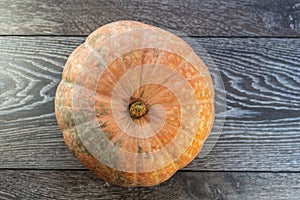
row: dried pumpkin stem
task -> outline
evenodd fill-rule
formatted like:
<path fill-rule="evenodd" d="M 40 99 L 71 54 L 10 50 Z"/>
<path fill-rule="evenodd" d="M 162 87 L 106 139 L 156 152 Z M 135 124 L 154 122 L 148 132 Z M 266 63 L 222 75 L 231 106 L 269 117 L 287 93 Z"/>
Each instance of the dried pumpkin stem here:
<path fill-rule="evenodd" d="M 131 117 L 134 118 L 139 118 L 143 116 L 147 113 L 147 108 L 145 104 L 146 103 L 140 102 L 142 101 L 139 101 L 132 103 L 129 108 L 129 112 Z"/>

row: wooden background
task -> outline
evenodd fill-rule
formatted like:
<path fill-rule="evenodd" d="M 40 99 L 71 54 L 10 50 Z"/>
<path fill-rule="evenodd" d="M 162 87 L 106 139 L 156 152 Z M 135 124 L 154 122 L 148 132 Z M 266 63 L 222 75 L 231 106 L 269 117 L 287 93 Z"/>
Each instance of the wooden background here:
<path fill-rule="evenodd" d="M 300 0 L 147 0 L 142 2 L 137 0 L 125 0 L 121 1 L 109 0 L 66 1 L 56 0 L 50 1 L 20 0 L 10 1 L 0 0 L 0 199 L 186 199 L 296 199 L 300 197 Z M 55 119 L 53 102 L 56 88 L 60 80 L 65 61 L 74 48 L 84 41 L 86 36 L 101 25 L 123 19 L 138 20 L 170 31 L 182 37 L 199 53 L 201 45 L 206 49 L 220 70 L 227 94 L 227 116 L 223 132 L 216 146 L 205 158 L 197 158 L 168 181 L 156 187 L 128 189 L 109 185 L 100 180 L 80 164 L 66 147 Z"/>

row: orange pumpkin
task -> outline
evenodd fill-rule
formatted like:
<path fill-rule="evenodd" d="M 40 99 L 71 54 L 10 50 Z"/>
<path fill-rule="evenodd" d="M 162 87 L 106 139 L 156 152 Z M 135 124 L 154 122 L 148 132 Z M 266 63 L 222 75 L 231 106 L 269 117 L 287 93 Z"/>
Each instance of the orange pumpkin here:
<path fill-rule="evenodd" d="M 75 49 L 67 60 L 62 76 L 62 80 L 57 89 L 55 100 L 55 111 L 58 123 L 63 133 L 65 142 L 82 164 L 94 172 L 103 180 L 123 187 L 146 186 L 152 186 L 160 183 L 168 179 L 179 169 L 184 167 L 196 157 L 209 134 L 214 120 L 214 96 L 212 79 L 206 66 L 187 43 L 175 35 L 156 27 L 133 21 L 118 21 L 101 27 L 89 35 L 85 42 Z"/>

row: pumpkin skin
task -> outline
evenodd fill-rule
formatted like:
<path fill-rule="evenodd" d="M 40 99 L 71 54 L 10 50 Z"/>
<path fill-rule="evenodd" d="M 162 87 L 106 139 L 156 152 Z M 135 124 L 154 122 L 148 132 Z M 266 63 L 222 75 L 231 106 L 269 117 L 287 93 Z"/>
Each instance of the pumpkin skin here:
<path fill-rule="evenodd" d="M 214 94 L 213 83 L 209 71 L 205 65 L 188 44 L 178 37 L 166 31 L 140 22 L 130 21 L 119 21 L 102 26 L 87 37 L 86 41 L 75 49 L 66 62 L 62 76 L 62 80 L 57 89 L 55 99 L 55 111 L 58 124 L 63 133 L 65 143 L 83 165 L 93 172 L 103 180 L 113 184 L 125 187 L 148 186 L 154 186 L 168 179 L 178 170 L 190 163 L 198 154 L 212 127 L 214 119 Z"/>

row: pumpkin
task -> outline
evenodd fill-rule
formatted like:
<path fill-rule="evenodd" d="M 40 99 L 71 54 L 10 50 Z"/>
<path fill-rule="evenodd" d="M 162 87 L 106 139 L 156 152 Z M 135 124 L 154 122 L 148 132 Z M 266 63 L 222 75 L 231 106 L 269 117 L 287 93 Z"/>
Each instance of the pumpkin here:
<path fill-rule="evenodd" d="M 146 186 L 154 186 L 168 179 L 178 170 L 186 166 L 197 156 L 210 132 L 214 119 L 214 94 L 213 83 L 208 69 L 203 62 L 186 42 L 173 34 L 159 28 L 136 21 L 118 21 L 101 27 L 89 35 L 84 43 L 80 45 L 72 52 L 65 65 L 62 76 L 62 80 L 57 88 L 55 100 L 55 111 L 58 124 L 63 133 L 64 139 L 69 149 L 73 152 L 80 162 L 106 182 L 125 187 Z"/>

